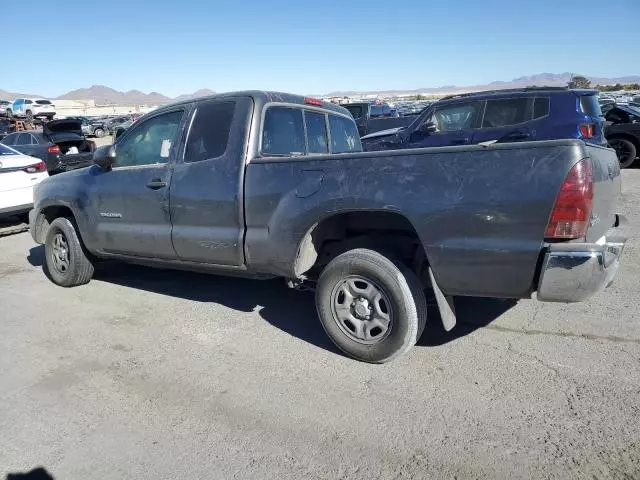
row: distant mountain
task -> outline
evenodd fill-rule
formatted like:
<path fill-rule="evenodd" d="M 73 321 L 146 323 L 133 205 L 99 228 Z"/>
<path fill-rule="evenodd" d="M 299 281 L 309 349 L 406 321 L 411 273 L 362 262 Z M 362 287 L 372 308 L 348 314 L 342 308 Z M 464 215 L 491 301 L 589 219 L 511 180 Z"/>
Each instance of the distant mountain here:
<path fill-rule="evenodd" d="M 188 100 L 196 98 L 212 95 L 216 93 L 215 91 L 208 89 L 201 89 L 191 94 L 185 94 L 178 96 L 173 99 L 173 101 L 179 101 Z"/>
<path fill-rule="evenodd" d="M 453 85 L 430 88 L 422 88 L 411 90 L 351 91 L 337 91 L 316 96 L 348 96 L 381 95 L 390 96 L 423 94 L 432 95 L 437 95 L 493 89 L 519 88 L 529 86 L 565 86 L 571 77 L 569 72 L 563 73 L 542 73 L 515 78 L 509 81 L 496 81 L 486 84 L 467 86 L 457 86 Z M 74 90 L 57 97 L 56 99 L 73 100 L 93 100 L 99 105 L 159 105 L 176 101 L 187 100 L 214 94 L 214 90 L 206 89 L 201 89 L 189 94 L 179 95 L 173 99 L 157 92 L 146 94 L 138 90 L 131 90 L 127 92 L 122 92 L 103 85 L 94 85 L 90 87 Z M 587 76 L 594 86 L 597 84 L 604 85 L 640 83 L 640 74 L 620 77 L 603 77 Z M 11 100 L 22 97 L 41 97 L 40 95 L 16 93 L 0 90 L 0 100 Z"/>
<path fill-rule="evenodd" d="M 94 85 L 88 88 L 74 90 L 58 97 L 55 99 L 70 100 L 82 100 L 93 99 L 96 104 L 108 105 L 109 104 L 121 104 L 152 105 L 169 103 L 172 99 L 156 92 L 146 94 L 137 90 L 131 90 L 127 92 L 121 92 L 106 86 L 100 85 Z"/>
<path fill-rule="evenodd" d="M 0 100 L 13 100 L 17 98 L 26 97 L 40 97 L 39 95 L 31 94 L 18 93 L 10 92 L 3 90 L 0 89 Z"/>
<path fill-rule="evenodd" d="M 566 86 L 572 75 L 571 73 L 562 73 L 558 74 L 550 73 L 541 73 L 536 75 L 518 77 L 509 81 L 494 81 L 488 84 L 484 84 L 468 86 L 455 86 L 455 85 L 430 88 L 421 88 L 413 90 L 357 91 L 339 91 L 326 94 L 328 96 L 381 95 L 394 96 L 398 95 L 429 94 L 435 95 L 449 93 L 475 91 L 491 89 L 496 89 L 519 88 L 529 86 Z M 630 75 L 632 76 L 614 77 L 604 77 L 586 76 L 594 86 L 597 84 L 604 85 L 640 83 L 640 75 Z"/>

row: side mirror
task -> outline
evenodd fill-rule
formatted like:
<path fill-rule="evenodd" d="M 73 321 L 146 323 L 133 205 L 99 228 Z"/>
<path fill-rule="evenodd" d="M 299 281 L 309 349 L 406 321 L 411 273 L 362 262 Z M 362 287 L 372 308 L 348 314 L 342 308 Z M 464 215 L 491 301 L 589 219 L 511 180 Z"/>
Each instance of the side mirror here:
<path fill-rule="evenodd" d="M 420 131 L 425 134 L 430 134 L 436 132 L 437 132 L 437 128 L 434 122 L 426 122 L 420 127 Z"/>
<path fill-rule="evenodd" d="M 126 128 L 119 126 L 115 129 L 114 136 L 114 143 L 126 130 Z"/>
<path fill-rule="evenodd" d="M 111 170 L 116 160 L 116 148 L 112 145 L 104 145 L 95 150 L 93 157 L 93 163 L 99 166 L 106 171 Z"/>

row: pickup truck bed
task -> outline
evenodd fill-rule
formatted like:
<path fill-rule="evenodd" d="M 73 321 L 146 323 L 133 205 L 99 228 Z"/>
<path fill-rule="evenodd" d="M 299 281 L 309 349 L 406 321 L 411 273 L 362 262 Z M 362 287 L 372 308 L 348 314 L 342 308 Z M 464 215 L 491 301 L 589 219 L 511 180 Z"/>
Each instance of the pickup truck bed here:
<path fill-rule="evenodd" d="M 426 322 L 425 288 L 433 288 L 447 329 L 456 325 L 452 297 L 460 295 L 528 299 L 535 291 L 541 300 L 577 302 L 605 288 L 614 277 L 625 240 L 622 219 L 615 214 L 615 201 L 620 189 L 620 171 L 614 151 L 575 140 L 561 140 L 371 152 L 362 152 L 355 125 L 345 109 L 312 99 L 270 92 L 242 92 L 183 102 L 159 109 L 123 134 L 114 146 L 101 147 L 95 154 L 93 166 L 55 176 L 37 187 L 30 219 L 33 239 L 45 245 L 47 263 L 53 281 L 65 287 L 88 282 L 93 272 L 91 255 L 157 266 L 257 277 L 282 276 L 293 286 L 305 283 L 315 287 L 318 315 L 330 338 L 345 352 L 363 361 L 386 362 L 407 351 L 419 339 Z M 230 114 L 227 132 L 215 132 L 221 115 Z M 149 164 L 131 166 L 131 158 L 151 159 Z M 218 115 L 216 124 L 205 121 L 213 111 Z M 143 129 L 164 134 L 156 139 Z M 150 147 L 157 148 L 156 157 L 149 157 Z M 141 144 L 139 157 L 130 155 Z M 207 149 L 216 149 L 216 156 L 207 155 Z"/>

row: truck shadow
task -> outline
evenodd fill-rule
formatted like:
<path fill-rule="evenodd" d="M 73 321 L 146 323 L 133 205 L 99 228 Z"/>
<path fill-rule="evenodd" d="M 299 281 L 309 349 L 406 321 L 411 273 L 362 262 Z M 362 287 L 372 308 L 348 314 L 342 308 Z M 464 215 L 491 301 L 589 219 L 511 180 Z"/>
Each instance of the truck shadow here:
<path fill-rule="evenodd" d="M 265 321 L 284 332 L 323 349 L 342 355 L 326 335 L 317 317 L 313 293 L 289 289 L 282 279 L 259 280 L 211 275 L 173 270 L 165 270 L 116 262 L 105 262 L 96 269 L 95 280 L 107 282 L 121 286 L 203 303 L 217 303 L 241 312 L 257 312 Z M 456 298 L 458 325 L 450 332 L 444 331 L 437 308 L 430 306 L 427 328 L 418 346 L 435 347 L 446 344 L 487 325 L 515 305 L 515 301 L 472 298 Z M 32 247 L 27 258 L 31 265 L 42 267 L 47 275 L 43 246 Z"/>
<path fill-rule="evenodd" d="M 6 480 L 54 480 L 54 478 L 45 468 L 39 467 L 28 472 L 20 473 L 10 473 L 6 475 Z"/>

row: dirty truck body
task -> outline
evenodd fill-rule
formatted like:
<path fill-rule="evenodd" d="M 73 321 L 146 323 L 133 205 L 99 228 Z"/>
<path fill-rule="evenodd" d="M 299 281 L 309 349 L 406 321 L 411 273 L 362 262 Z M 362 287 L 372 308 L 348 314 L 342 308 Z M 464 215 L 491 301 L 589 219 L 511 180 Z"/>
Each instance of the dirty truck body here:
<path fill-rule="evenodd" d="M 169 105 L 147 116 L 113 145 L 96 151 L 95 165 L 56 176 L 37 186 L 31 218 L 31 233 L 37 242 L 45 244 L 47 264 L 55 282 L 68 287 L 89 281 L 96 259 L 109 258 L 157 266 L 257 277 L 284 277 L 292 285 L 315 285 L 318 314 L 327 333 L 342 350 L 363 361 L 385 362 L 407 351 L 419 337 L 427 319 L 423 289 L 433 287 L 447 329 L 455 325 L 454 296 L 529 298 L 536 292 L 539 300 L 571 302 L 583 300 L 606 287 L 615 276 L 625 239 L 622 219 L 614 212 L 620 187 L 620 171 L 614 151 L 575 140 L 562 140 L 371 152 L 362 152 L 355 125 L 345 109 L 326 103 L 291 95 L 265 92 L 240 92 Z M 161 161 L 145 165 L 121 166 L 117 163 L 141 127 L 165 114 L 178 124 Z M 221 103 L 230 115 L 227 144 L 215 158 L 189 159 L 200 113 Z M 273 151 L 273 145 L 287 144 L 274 130 L 301 136 L 299 151 Z M 304 113 L 303 126 L 296 130 L 296 119 Z M 66 259 L 66 272 L 55 267 Z M 325 134 L 324 144 L 316 132 Z"/>

